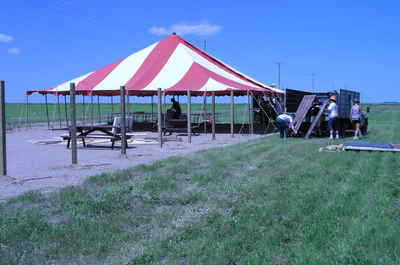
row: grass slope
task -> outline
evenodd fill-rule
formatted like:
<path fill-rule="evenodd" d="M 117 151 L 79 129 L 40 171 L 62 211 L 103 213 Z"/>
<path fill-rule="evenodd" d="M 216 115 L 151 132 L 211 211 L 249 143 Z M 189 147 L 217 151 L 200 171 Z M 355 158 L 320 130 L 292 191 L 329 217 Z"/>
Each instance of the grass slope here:
<path fill-rule="evenodd" d="M 330 143 L 327 139 L 289 139 L 283 142 L 275 136 L 233 146 L 202 151 L 185 157 L 175 157 L 111 174 L 104 174 L 92 177 L 82 186 L 65 188 L 45 196 L 37 192 L 31 192 L 11 199 L 0 205 L 0 264 L 366 264 L 400 264 L 400 175 L 398 154 L 361 152 L 319 153 L 317 149 Z M 370 133 L 366 140 L 400 143 L 398 132 L 400 128 L 400 107 L 373 106 L 370 121 Z"/>

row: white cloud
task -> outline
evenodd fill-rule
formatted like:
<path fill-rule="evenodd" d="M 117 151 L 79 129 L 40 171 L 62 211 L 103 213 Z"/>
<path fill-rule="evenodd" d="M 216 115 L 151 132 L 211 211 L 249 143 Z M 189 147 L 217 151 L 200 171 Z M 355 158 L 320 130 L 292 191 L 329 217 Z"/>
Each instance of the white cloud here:
<path fill-rule="evenodd" d="M 9 54 L 13 54 L 16 55 L 20 54 L 20 49 L 15 47 L 11 48 L 10 48 L 7 50 Z"/>
<path fill-rule="evenodd" d="M 181 23 L 175 24 L 169 27 L 162 27 L 154 26 L 149 29 L 149 33 L 156 35 L 167 35 L 171 34 L 175 32 L 180 35 L 186 35 L 188 34 L 205 36 L 208 35 L 213 35 L 218 33 L 221 31 L 222 27 L 218 25 L 212 25 L 207 22 L 203 22 L 198 24 L 193 24 Z"/>
<path fill-rule="evenodd" d="M 0 34 L 0 42 L 7 43 L 14 41 L 14 38 L 11 36 L 1 33 Z"/>

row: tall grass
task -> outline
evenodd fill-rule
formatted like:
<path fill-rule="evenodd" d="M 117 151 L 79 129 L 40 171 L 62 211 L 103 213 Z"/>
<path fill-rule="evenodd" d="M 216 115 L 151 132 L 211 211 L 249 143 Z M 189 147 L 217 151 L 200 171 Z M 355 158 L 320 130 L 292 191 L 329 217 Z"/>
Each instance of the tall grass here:
<path fill-rule="evenodd" d="M 101 174 L 90 178 L 82 186 L 70 187 L 45 195 L 38 192 L 31 192 L 0 204 L 0 264 L 355 264 L 400 264 L 400 258 L 400 203 L 400 157 L 394 153 L 360 152 L 319 153 L 319 147 L 333 143 L 326 139 L 290 139 L 283 141 L 274 136 L 251 141 L 232 146 L 201 151 L 185 157 L 175 157 L 111 174 Z M 399 143 L 400 107 L 373 106 L 370 118 L 370 133 L 364 140 Z"/>

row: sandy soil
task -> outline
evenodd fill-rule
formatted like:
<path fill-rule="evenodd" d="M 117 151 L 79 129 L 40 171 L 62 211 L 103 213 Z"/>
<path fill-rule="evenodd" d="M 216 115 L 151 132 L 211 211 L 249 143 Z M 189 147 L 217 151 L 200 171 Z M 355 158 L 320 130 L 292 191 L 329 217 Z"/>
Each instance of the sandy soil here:
<path fill-rule="evenodd" d="M 31 190 L 39 189 L 46 192 L 62 187 L 79 184 L 86 178 L 104 172 L 109 172 L 119 169 L 127 168 L 176 155 L 183 155 L 203 149 L 234 144 L 252 139 L 261 137 L 266 135 L 235 135 L 234 139 L 227 134 L 217 134 L 215 142 L 211 140 L 211 134 L 196 136 L 192 136 L 192 144 L 187 143 L 187 136 L 171 136 L 167 138 L 172 141 L 167 141 L 162 148 L 156 142 L 143 144 L 142 140 L 158 136 L 154 133 L 141 133 L 133 138 L 141 144 L 129 144 L 135 147 L 127 149 L 127 158 L 121 158 L 119 148 L 113 149 L 84 148 L 78 144 L 78 165 L 72 167 L 70 150 L 66 148 L 66 142 L 59 142 L 60 136 L 66 131 L 50 131 L 40 126 L 29 129 L 14 131 L 7 134 L 7 148 L 8 176 L 0 176 L 0 200 L 4 200 L 8 197 L 18 195 Z M 53 142 L 50 144 L 42 144 L 45 142 Z M 110 146 L 109 142 L 103 145 Z"/>

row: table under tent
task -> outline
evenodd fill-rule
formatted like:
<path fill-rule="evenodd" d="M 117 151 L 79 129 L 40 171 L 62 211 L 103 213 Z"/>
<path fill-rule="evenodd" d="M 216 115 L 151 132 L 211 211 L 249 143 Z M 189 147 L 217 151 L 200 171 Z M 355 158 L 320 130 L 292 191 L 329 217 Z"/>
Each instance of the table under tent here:
<path fill-rule="evenodd" d="M 182 107 L 182 118 L 173 125 L 179 131 L 188 131 L 193 127 L 199 132 L 214 133 L 222 132 L 229 133 L 264 133 L 271 129 L 271 123 L 264 122 L 274 118 L 269 110 L 275 110 L 283 95 L 282 91 L 252 79 L 206 53 L 175 34 L 172 35 L 125 58 L 94 71 L 68 81 L 49 89 L 27 91 L 27 105 L 29 106 L 28 96 L 37 93 L 45 97 L 47 123 L 50 128 L 69 128 L 69 122 L 68 108 L 71 83 L 75 86 L 76 94 L 79 98 L 77 106 L 77 124 L 87 124 L 112 123 L 113 117 L 120 115 L 121 90 L 127 103 L 124 110 L 128 117 L 133 117 L 133 130 L 158 130 L 160 126 L 166 126 L 168 103 L 169 99 L 173 97 L 186 103 Z M 219 105 L 216 110 L 216 97 L 228 97 L 225 101 L 223 106 Z M 247 97 L 246 103 L 235 104 L 235 97 Z M 143 110 L 144 104 L 134 104 L 138 102 L 143 103 L 144 98 L 152 100 Z M 263 119 L 257 119 L 253 112 L 263 113 Z M 50 95 L 56 100 L 56 104 L 51 104 L 48 100 Z M 192 97 L 196 97 L 200 104 L 192 105 Z M 267 102 L 268 110 L 261 102 Z M 159 123 L 160 118 L 164 123 Z"/>

